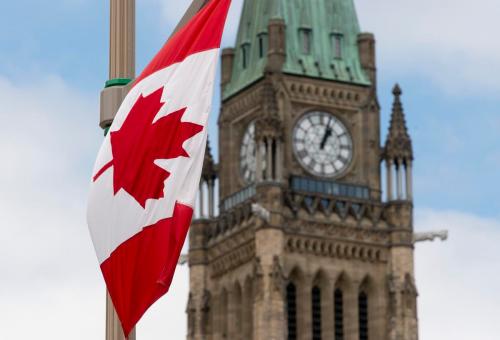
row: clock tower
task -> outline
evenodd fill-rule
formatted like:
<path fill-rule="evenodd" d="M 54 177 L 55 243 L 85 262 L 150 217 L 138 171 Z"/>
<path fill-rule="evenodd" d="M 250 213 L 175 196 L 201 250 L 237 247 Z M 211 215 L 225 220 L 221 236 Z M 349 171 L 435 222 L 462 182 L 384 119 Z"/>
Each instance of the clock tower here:
<path fill-rule="evenodd" d="M 413 263 L 412 145 L 407 129 L 401 101 L 402 90 L 397 86 L 392 90 L 395 97 L 388 136 L 383 144 L 380 137 L 380 109 L 377 97 L 374 35 L 360 31 L 353 0 L 245 0 L 236 45 L 222 52 L 222 106 L 219 118 L 219 163 L 215 163 L 208 147 L 201 181 L 197 218 L 193 223 L 190 234 L 190 293 L 188 307 L 188 339 L 193 340 L 388 340 L 418 340 L 417 299 Z"/>

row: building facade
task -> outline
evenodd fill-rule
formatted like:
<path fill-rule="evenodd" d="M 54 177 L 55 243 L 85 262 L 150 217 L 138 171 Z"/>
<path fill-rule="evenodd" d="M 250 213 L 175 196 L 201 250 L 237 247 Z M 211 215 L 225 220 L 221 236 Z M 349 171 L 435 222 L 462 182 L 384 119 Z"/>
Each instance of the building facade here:
<path fill-rule="evenodd" d="M 193 340 L 418 340 L 417 295 L 414 273 L 412 178 L 412 144 L 406 126 L 401 100 L 402 90 L 396 85 L 393 90 L 394 102 L 389 130 L 385 141 L 381 141 L 374 36 L 360 31 L 353 0 L 245 0 L 235 48 L 224 50 L 222 54 L 222 106 L 219 118 L 219 163 L 215 164 L 208 147 L 203 171 L 197 216 L 192 225 L 189 242 L 190 290 L 188 306 L 188 339 Z"/>

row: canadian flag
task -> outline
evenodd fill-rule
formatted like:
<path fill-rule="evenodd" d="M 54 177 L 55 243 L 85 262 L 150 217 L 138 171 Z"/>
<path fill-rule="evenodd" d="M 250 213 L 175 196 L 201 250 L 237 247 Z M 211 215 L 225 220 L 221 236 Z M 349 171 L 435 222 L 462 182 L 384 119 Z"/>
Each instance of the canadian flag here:
<path fill-rule="evenodd" d="M 172 37 L 135 81 L 132 88 L 122 104 L 98 155 L 94 169 L 89 197 L 87 219 L 94 246 L 109 293 L 121 322 L 125 335 L 129 333 L 151 305 L 168 291 L 192 217 L 194 203 L 201 174 L 207 137 L 207 126 L 210 110 L 221 38 L 231 0 L 210 0 L 179 32 Z"/>

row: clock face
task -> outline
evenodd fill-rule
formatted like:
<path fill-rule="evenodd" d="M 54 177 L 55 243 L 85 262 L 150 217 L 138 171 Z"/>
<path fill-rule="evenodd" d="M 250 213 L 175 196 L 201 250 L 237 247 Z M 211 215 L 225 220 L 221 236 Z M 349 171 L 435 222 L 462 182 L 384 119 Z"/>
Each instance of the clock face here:
<path fill-rule="evenodd" d="M 255 130 L 255 122 L 250 123 L 245 132 L 243 138 L 241 145 L 240 156 L 240 167 L 241 173 L 245 182 L 250 183 L 255 182 L 256 164 L 256 153 Z"/>
<path fill-rule="evenodd" d="M 314 175 L 324 177 L 335 177 L 340 175 L 347 169 L 351 162 L 353 157 L 353 148 L 352 139 L 345 125 L 338 119 L 330 113 L 315 111 L 306 114 L 299 120 L 294 129 L 293 136 L 293 146 L 296 157 L 302 166 L 309 172 Z"/>

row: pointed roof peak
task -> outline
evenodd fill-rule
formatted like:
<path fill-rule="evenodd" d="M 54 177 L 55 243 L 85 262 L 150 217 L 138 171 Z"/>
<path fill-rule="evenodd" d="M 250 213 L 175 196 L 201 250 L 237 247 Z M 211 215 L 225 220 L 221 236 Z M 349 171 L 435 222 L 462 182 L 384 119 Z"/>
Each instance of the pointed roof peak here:
<path fill-rule="evenodd" d="M 216 169 L 217 167 L 214 161 L 212 154 L 209 140 L 207 138 L 207 141 L 205 153 L 203 166 L 202 175 L 204 178 L 209 179 L 213 178 L 216 174 L 217 170 Z"/>
<path fill-rule="evenodd" d="M 411 159 L 413 158 L 412 143 L 407 129 L 406 120 L 401 99 L 402 91 L 400 85 L 396 84 L 393 89 L 394 100 L 391 117 L 389 131 L 386 142 L 385 151 L 386 158 L 402 158 Z"/>
<path fill-rule="evenodd" d="M 402 95 L 402 91 L 400 86 L 397 82 L 394 87 L 392 92 L 395 97 L 400 97 Z"/>

